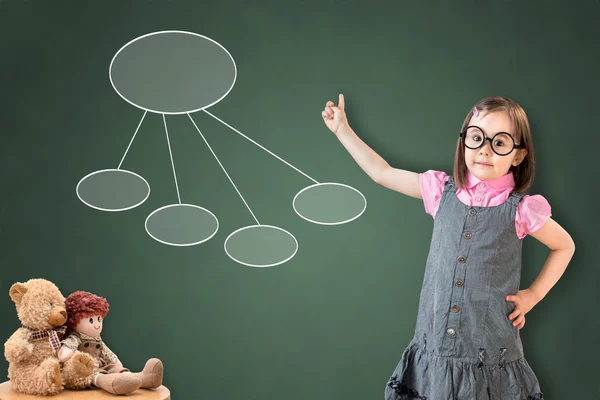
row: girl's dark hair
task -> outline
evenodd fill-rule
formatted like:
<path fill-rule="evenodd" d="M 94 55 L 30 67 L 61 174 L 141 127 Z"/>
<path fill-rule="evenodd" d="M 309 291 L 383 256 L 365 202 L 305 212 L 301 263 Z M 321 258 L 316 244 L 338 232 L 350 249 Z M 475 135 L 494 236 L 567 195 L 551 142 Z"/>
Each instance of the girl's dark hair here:
<path fill-rule="evenodd" d="M 481 112 L 487 113 L 494 112 L 505 112 L 508 116 L 515 131 L 511 132 L 515 139 L 516 143 L 522 145 L 527 152 L 524 158 L 518 166 L 511 166 L 509 171 L 513 172 L 515 183 L 514 192 L 525 192 L 530 188 L 533 183 L 535 175 L 535 156 L 531 131 L 527 116 L 522 107 L 516 102 L 511 99 L 499 96 L 494 96 L 482 99 L 474 106 Z M 465 155 L 464 146 L 460 138 L 457 141 L 453 171 L 454 179 L 458 188 L 464 188 L 466 183 L 468 169 L 465 162 Z M 467 127 L 473 115 L 473 108 L 471 108 L 464 121 L 461 128 L 461 133 Z"/>

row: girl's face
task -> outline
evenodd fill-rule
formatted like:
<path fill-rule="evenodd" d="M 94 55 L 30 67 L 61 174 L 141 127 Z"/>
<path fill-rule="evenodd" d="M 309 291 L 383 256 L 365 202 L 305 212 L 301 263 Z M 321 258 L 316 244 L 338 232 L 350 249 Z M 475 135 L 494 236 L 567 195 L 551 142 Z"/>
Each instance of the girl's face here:
<path fill-rule="evenodd" d="M 526 149 L 515 149 L 509 154 L 505 156 L 501 156 L 493 152 L 490 146 L 490 142 L 486 140 L 484 145 L 478 149 L 474 149 L 464 148 L 465 154 L 465 162 L 468 169 L 474 176 L 481 180 L 492 180 L 503 176 L 507 174 L 511 166 L 517 166 L 524 158 L 526 154 Z M 486 138 L 492 138 L 497 132 L 506 132 L 512 135 L 516 144 L 521 144 L 516 138 L 515 133 L 508 115 L 504 112 L 480 112 L 478 116 L 472 116 L 468 125 L 474 125 L 482 129 Z"/>
<path fill-rule="evenodd" d="M 98 315 L 94 315 L 86 318 L 81 319 L 77 325 L 75 326 L 75 330 L 84 334 L 88 336 L 95 337 L 99 337 L 102 330 L 103 322 L 102 317 Z"/>

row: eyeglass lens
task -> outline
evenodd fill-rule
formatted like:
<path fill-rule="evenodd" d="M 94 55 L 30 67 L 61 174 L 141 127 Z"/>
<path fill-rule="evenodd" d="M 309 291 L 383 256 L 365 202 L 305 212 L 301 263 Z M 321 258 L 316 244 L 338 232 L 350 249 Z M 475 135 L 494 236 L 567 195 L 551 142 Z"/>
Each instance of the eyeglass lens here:
<path fill-rule="evenodd" d="M 511 135 L 507 133 L 498 133 L 492 139 L 492 150 L 501 155 L 509 154 L 514 149 L 514 141 Z M 474 127 L 469 127 L 466 132 L 465 137 L 465 146 L 471 149 L 476 149 L 482 146 L 482 142 L 484 141 L 485 137 L 481 129 Z"/>

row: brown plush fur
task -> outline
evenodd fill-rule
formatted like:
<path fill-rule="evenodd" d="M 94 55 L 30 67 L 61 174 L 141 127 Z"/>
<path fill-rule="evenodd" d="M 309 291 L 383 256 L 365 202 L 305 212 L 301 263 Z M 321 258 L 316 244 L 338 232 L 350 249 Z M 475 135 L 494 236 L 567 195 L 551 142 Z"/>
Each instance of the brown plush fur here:
<path fill-rule="evenodd" d="M 4 353 L 9 365 L 8 375 L 13 390 L 24 393 L 42 395 L 52 395 L 57 393 L 63 388 L 59 362 L 55 352 L 48 340 L 30 341 L 30 332 L 26 327 L 36 329 L 47 330 L 64 324 L 66 320 L 65 299 L 59 290 L 53 283 L 43 279 L 32 279 L 24 283 L 15 283 L 10 289 L 10 297 L 15 303 L 18 316 L 24 327 L 18 328 L 6 342 L 4 348 Z"/>
<path fill-rule="evenodd" d="M 12 389 L 19 392 L 38 395 L 54 395 L 61 391 L 66 383 L 73 387 L 88 387 L 93 379 L 94 361 L 89 355 L 82 353 L 73 355 L 65 364 L 62 371 L 56 353 L 47 339 L 31 341 L 31 333 L 27 328 L 42 330 L 48 330 L 63 325 L 67 320 L 64 297 L 52 282 L 42 279 L 32 279 L 24 283 L 15 283 L 10 290 L 10 297 L 15 303 L 18 316 L 23 326 L 17 330 L 5 344 L 5 356 L 9 364 L 8 376 L 11 382 Z"/>
<path fill-rule="evenodd" d="M 84 389 L 89 387 L 93 384 L 94 374 L 98 367 L 98 363 L 89 355 L 76 350 L 75 354 L 64 363 L 62 372 L 63 384 L 65 388 L 72 389 Z"/>

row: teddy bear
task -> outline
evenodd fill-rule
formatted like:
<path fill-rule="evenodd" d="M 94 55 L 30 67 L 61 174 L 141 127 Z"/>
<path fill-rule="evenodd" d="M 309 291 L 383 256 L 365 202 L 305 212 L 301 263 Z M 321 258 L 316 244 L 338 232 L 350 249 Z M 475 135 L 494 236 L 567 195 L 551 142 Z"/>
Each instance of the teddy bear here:
<path fill-rule="evenodd" d="M 22 393 L 38 395 L 53 395 L 59 393 L 63 388 L 62 381 L 61 366 L 57 357 L 57 353 L 60 348 L 60 341 L 64 334 L 66 329 L 64 325 L 67 320 L 67 313 L 65 307 L 65 299 L 56 285 L 48 280 L 39 278 L 30 280 L 24 283 L 17 282 L 10 287 L 9 294 L 15 305 L 22 327 L 17 329 L 4 345 L 4 355 L 9 363 L 8 376 L 13 390 Z M 70 368 L 74 375 L 84 376 L 93 374 L 93 358 L 85 353 L 71 359 Z"/>
<path fill-rule="evenodd" d="M 75 389 L 83 389 L 89 387 L 98 387 L 112 394 L 121 395 L 129 394 L 140 388 L 157 388 L 162 384 L 163 374 L 163 364 L 158 358 L 152 358 L 147 361 L 142 372 L 132 373 L 129 369 L 125 368 L 119 359 L 102 340 L 100 335 L 103 327 L 104 320 L 109 310 L 109 305 L 106 299 L 86 291 L 76 291 L 67 297 L 65 304 L 68 317 L 66 322 L 67 330 L 65 338 L 61 341 L 62 345 L 58 354 L 59 360 L 67 365 L 71 359 L 81 354 L 89 354 L 94 360 L 94 372 L 91 378 L 82 379 L 72 369 L 63 371 L 64 384 L 66 388 Z"/>

